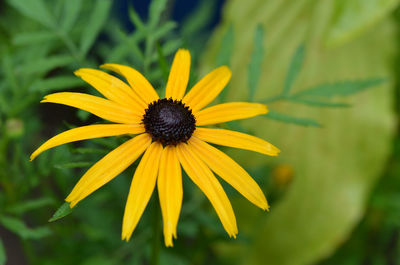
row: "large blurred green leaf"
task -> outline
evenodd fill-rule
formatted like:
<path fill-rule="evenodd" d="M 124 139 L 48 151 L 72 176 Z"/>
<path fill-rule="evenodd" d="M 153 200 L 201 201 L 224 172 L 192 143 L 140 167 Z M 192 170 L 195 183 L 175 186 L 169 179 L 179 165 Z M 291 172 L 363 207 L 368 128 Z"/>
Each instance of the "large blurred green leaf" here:
<path fill-rule="evenodd" d="M 332 93 L 344 103 L 352 103 L 353 108 L 319 108 L 288 102 L 279 102 L 268 105 L 270 110 L 299 117 L 305 117 L 322 122 L 324 128 L 301 127 L 271 120 L 266 117 L 249 120 L 242 123 L 245 128 L 277 145 L 282 151 L 278 159 L 236 150 L 231 154 L 248 168 L 256 168 L 268 162 L 290 164 L 295 172 L 294 179 L 288 191 L 280 201 L 271 205 L 270 213 L 263 213 L 241 198 L 236 204 L 244 207 L 235 207 L 238 216 L 239 236 L 247 234 L 254 237 L 254 243 L 238 248 L 231 242 L 221 248 L 227 256 L 246 264 L 298 265 L 310 264 L 331 253 L 346 237 L 363 214 L 367 198 L 388 157 L 394 126 L 394 114 L 392 110 L 392 83 L 386 83 L 347 98 L 338 93 Z M 292 89 L 293 93 L 324 83 L 364 79 L 375 77 L 391 77 L 389 57 L 394 53 L 395 31 L 389 18 L 371 24 L 369 20 L 360 20 L 363 15 L 353 11 L 349 20 L 365 30 L 365 34 L 356 39 L 349 38 L 334 49 L 327 49 L 325 43 L 328 35 L 337 25 L 331 22 L 343 20 L 340 16 L 348 15 L 349 9 L 337 13 L 338 8 L 350 8 L 351 4 L 344 4 L 340 1 L 319 1 L 315 0 L 279 1 L 248 0 L 245 4 L 238 0 L 227 1 L 222 25 L 217 29 L 203 66 L 204 73 L 212 68 L 224 34 L 232 23 L 236 36 L 231 66 L 233 75 L 227 95 L 228 100 L 244 100 L 248 96 L 246 68 L 250 60 L 253 43 L 252 33 L 260 22 L 268 33 L 266 61 L 262 65 L 262 72 L 259 85 L 255 95 L 255 101 L 278 94 L 284 85 L 285 75 L 293 53 L 300 44 L 304 43 L 307 51 L 304 65 Z M 383 10 L 390 11 L 383 2 L 373 1 L 377 8 L 369 10 L 369 16 L 375 16 Z M 366 5 L 372 1 L 363 1 Z M 350 32 L 350 28 L 342 33 Z"/>
<path fill-rule="evenodd" d="M 387 13 L 395 8 L 398 4 L 398 0 L 336 0 L 335 11 L 336 13 L 333 17 L 333 25 L 327 33 L 327 45 L 337 45 L 353 38 L 368 29 L 370 25 L 375 23 L 384 17 Z"/>

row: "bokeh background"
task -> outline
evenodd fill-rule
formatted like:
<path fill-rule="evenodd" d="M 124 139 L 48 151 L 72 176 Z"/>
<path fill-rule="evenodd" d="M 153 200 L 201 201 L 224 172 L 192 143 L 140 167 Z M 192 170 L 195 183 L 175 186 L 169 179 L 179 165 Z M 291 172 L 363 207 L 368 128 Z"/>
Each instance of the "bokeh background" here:
<path fill-rule="evenodd" d="M 87 0 L 6 0 L 0 3 L 0 264 L 82 264 L 86 265 L 135 264 L 267 264 L 275 265 L 338 264 L 400 264 L 400 140 L 399 131 L 400 17 L 399 0 L 245 0 L 200 0 L 196 1 L 172 0 L 135 1 Z M 229 240 L 205 196 L 184 176 L 184 202 L 174 248 L 165 248 L 156 228 L 162 224 L 153 220 L 159 210 L 154 195 L 129 244 L 120 240 L 121 222 L 129 185 L 136 164 L 81 203 L 71 212 L 62 207 L 63 201 L 81 175 L 94 163 L 127 138 L 123 137 L 99 139 L 62 146 L 46 152 L 33 162 L 29 162 L 29 155 L 48 138 L 66 129 L 98 122 L 98 118 L 68 107 L 38 103 L 44 95 L 57 91 L 76 91 L 95 94 L 94 90 L 73 75 L 73 71 L 82 67 L 95 67 L 106 62 L 127 64 L 143 72 L 159 91 L 163 91 L 173 53 L 180 47 L 189 48 L 193 58 L 190 84 L 194 83 L 203 75 L 219 65 L 228 64 L 233 72 L 232 80 L 217 101 L 233 100 L 262 102 L 268 104 L 270 111 L 267 115 L 240 122 L 232 122 L 220 126 L 251 133 L 268 140 L 283 150 L 278 158 L 271 158 L 245 151 L 223 149 L 250 172 L 263 189 L 271 205 L 271 212 L 262 212 L 223 182 L 238 219 L 239 236 Z M 154 253 L 159 253 L 159 260 L 154 260 Z"/>

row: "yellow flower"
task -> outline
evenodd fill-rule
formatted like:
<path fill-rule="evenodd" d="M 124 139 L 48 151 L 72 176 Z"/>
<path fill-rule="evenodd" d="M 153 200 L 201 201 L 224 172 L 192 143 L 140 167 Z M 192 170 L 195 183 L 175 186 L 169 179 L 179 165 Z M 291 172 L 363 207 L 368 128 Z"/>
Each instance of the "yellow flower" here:
<path fill-rule="evenodd" d="M 205 108 L 208 104 L 214 100 L 230 80 L 231 72 L 227 66 L 221 66 L 204 77 L 185 95 L 190 69 L 190 52 L 181 48 L 176 54 L 171 68 L 166 88 L 165 98 L 160 99 L 153 87 L 139 72 L 130 67 L 116 64 L 105 64 L 100 67 L 113 71 L 124 77 L 129 85 L 117 78 L 100 70 L 83 68 L 74 73 L 98 90 L 105 98 L 80 93 L 68 92 L 57 93 L 46 96 L 41 102 L 58 103 L 78 108 L 115 123 L 84 126 L 72 129 L 57 135 L 46 142 L 31 155 L 31 160 L 47 149 L 67 143 L 88 139 L 128 134 L 139 134 L 112 151 L 91 167 L 82 177 L 66 199 L 72 207 L 118 175 L 130 165 L 143 153 L 144 154 L 134 174 L 126 204 L 122 228 L 122 240 L 129 240 L 148 202 L 157 183 L 159 198 L 162 212 L 164 237 L 166 246 L 173 246 L 172 238 L 176 238 L 176 229 L 180 213 L 183 195 L 181 173 L 181 165 L 194 183 L 201 189 L 211 202 L 229 236 L 235 237 L 238 232 L 234 213 L 229 200 L 213 171 L 255 205 L 265 210 L 269 208 L 266 198 L 257 184 L 244 169 L 224 153 L 207 143 L 245 149 L 276 157 L 280 149 L 259 138 L 230 130 L 200 127 L 235 120 L 247 118 L 267 113 L 266 105 L 254 103 L 236 102 L 220 104 Z"/>

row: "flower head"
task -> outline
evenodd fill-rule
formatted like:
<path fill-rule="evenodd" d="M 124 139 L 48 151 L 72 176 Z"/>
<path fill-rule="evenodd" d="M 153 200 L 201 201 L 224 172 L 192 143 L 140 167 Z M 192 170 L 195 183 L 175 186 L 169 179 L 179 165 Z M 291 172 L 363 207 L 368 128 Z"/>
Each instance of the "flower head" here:
<path fill-rule="evenodd" d="M 206 195 L 215 209 L 228 235 L 235 237 L 238 232 L 234 212 L 227 196 L 213 172 L 219 176 L 237 190 L 252 203 L 265 210 L 269 208 L 266 198 L 257 184 L 242 167 L 221 151 L 207 143 L 245 149 L 268 155 L 275 156 L 279 153 L 278 149 L 266 141 L 250 135 L 229 130 L 201 127 L 229 121 L 247 118 L 267 113 L 266 105 L 254 103 L 236 102 L 220 104 L 204 108 L 215 99 L 230 80 L 231 72 L 226 66 L 219 67 L 204 77 L 185 95 L 189 78 L 190 56 L 188 50 L 180 49 L 176 54 L 171 68 L 166 88 L 165 98 L 160 99 L 153 87 L 139 72 L 130 67 L 116 64 L 107 64 L 100 66 L 124 77 L 129 85 L 114 76 L 100 70 L 83 68 L 74 73 L 98 90 L 105 98 L 80 93 L 66 92 L 57 93 L 46 96 L 41 102 L 58 103 L 78 108 L 117 124 L 99 124 L 80 127 L 69 130 L 53 137 L 38 148 L 31 156 L 31 160 L 47 149 L 67 143 L 88 139 L 121 135 L 126 134 L 137 135 L 112 151 L 91 167 L 82 177 L 66 199 L 72 207 L 118 175 L 143 154 L 142 158 L 133 176 L 123 218 L 122 239 L 129 240 L 157 184 L 163 219 L 165 245 L 172 246 L 180 213 L 183 195 L 181 165 L 190 178 Z"/>

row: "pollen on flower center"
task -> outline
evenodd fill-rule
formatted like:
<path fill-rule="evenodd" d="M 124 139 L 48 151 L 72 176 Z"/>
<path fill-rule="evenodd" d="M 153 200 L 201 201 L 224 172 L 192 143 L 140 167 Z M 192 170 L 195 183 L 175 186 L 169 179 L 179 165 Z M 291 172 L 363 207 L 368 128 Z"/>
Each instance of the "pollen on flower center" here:
<path fill-rule="evenodd" d="M 195 129 L 196 120 L 190 108 L 180 101 L 171 99 L 167 99 L 160 99 L 149 104 L 142 119 L 146 132 L 151 135 L 153 141 L 157 141 L 165 145 L 177 145 L 178 143 L 185 142 L 190 139 Z"/>

